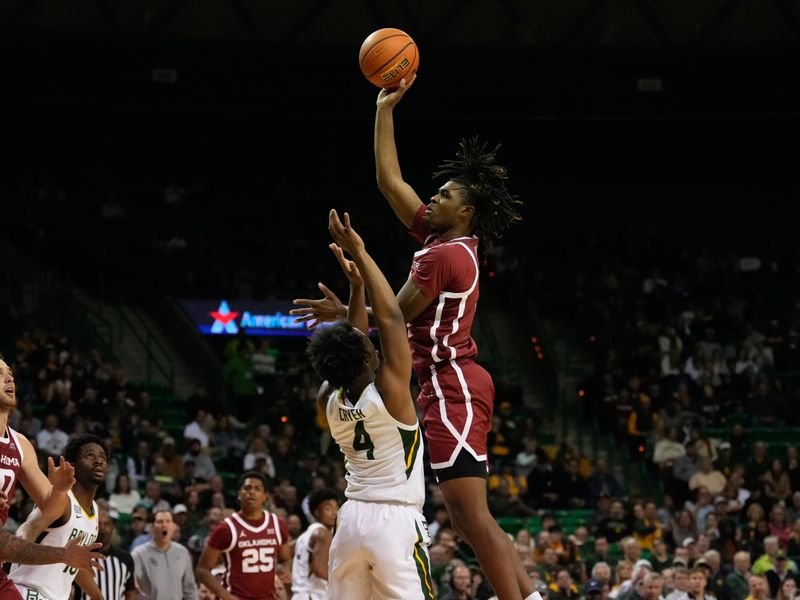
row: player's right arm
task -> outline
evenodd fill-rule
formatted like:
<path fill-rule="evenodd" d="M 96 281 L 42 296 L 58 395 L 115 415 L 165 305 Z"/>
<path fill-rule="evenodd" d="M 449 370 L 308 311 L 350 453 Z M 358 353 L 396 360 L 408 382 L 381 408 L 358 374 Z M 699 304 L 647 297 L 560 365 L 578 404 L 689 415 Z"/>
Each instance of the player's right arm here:
<path fill-rule="evenodd" d="M 238 597 L 232 594 L 224 588 L 215 576 L 210 572 L 218 563 L 222 551 L 207 544 L 198 560 L 197 566 L 195 572 L 197 580 L 202 583 L 216 596 L 223 600 L 238 600 Z"/>
<path fill-rule="evenodd" d="M 417 423 L 416 412 L 412 403 L 409 388 L 411 369 L 411 352 L 407 339 L 406 322 L 390 285 L 377 265 L 366 250 L 362 238 L 352 229 L 348 213 L 344 213 L 344 224 L 340 221 L 337 212 L 333 209 L 329 215 L 329 230 L 335 241 L 351 255 L 364 281 L 371 303 L 373 317 L 380 332 L 382 359 L 376 382 L 382 394 L 384 402 L 390 414 L 401 423 L 412 425 Z"/>
<path fill-rule="evenodd" d="M 411 229 L 416 214 L 422 202 L 420 198 L 409 184 L 404 181 L 398 158 L 394 132 L 393 109 L 416 79 L 415 74 L 409 82 L 402 78 L 398 88 L 394 92 L 384 89 L 378 94 L 375 124 L 374 139 L 374 150 L 376 169 L 376 177 L 379 189 L 389 202 L 396 215 L 407 228 Z"/>
<path fill-rule="evenodd" d="M 64 547 L 50 546 L 32 543 L 20 537 L 12 535 L 4 530 L 0 530 L 0 562 L 6 562 L 30 565 L 40 565 L 62 563 L 78 569 L 102 569 L 101 562 L 105 557 L 96 550 L 102 547 L 102 543 L 95 543 L 85 546 L 80 545 L 79 537 L 74 538 Z"/>
<path fill-rule="evenodd" d="M 311 565 L 313 574 L 318 577 L 327 580 L 328 578 L 328 563 L 330 546 L 332 541 L 332 535 L 330 530 L 325 527 L 319 528 L 313 533 L 309 542 L 309 546 L 312 552 L 312 563 Z"/>

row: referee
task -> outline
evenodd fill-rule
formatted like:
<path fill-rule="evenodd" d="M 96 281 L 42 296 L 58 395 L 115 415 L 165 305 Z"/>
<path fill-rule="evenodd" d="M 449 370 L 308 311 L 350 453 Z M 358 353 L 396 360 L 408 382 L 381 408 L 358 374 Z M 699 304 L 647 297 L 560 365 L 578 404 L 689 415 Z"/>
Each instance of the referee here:
<path fill-rule="evenodd" d="M 121 549 L 114 547 L 111 543 L 115 527 L 115 522 L 111 515 L 117 516 L 115 511 L 110 514 L 104 510 L 98 510 L 99 527 L 98 542 L 104 544 L 100 550 L 107 557 L 103 563 L 104 571 L 95 572 L 95 577 L 103 596 L 104 600 L 135 600 L 136 596 L 134 574 L 134 562 L 130 553 Z M 86 594 L 79 590 L 81 595 L 77 596 L 80 600 L 90 600 Z"/>

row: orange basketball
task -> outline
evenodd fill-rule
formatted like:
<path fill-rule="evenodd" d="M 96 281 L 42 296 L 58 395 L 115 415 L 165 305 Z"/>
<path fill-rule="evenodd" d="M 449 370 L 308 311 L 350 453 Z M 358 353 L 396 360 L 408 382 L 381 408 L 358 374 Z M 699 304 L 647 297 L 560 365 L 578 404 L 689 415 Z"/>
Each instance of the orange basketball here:
<path fill-rule="evenodd" d="M 362 73 L 370 82 L 379 87 L 389 89 L 398 88 L 401 79 L 405 77 L 407 82 L 416 73 L 419 63 L 419 54 L 416 44 L 408 34 L 396 28 L 383 28 L 373 32 L 363 41 L 359 54 L 359 63 Z"/>

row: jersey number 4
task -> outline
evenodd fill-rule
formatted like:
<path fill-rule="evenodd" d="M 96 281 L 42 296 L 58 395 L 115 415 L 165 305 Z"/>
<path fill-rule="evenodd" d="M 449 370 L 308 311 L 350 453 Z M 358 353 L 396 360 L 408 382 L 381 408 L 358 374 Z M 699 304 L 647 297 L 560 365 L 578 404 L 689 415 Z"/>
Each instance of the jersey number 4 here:
<path fill-rule="evenodd" d="M 365 428 L 363 421 L 357 421 L 354 431 L 353 449 L 357 451 L 367 451 L 367 459 L 374 460 L 374 445 L 370 437 Z"/>
<path fill-rule="evenodd" d="M 274 566 L 274 560 L 273 555 L 275 551 L 274 547 L 250 548 L 242 552 L 242 572 L 245 573 L 269 572 L 273 570 Z"/>

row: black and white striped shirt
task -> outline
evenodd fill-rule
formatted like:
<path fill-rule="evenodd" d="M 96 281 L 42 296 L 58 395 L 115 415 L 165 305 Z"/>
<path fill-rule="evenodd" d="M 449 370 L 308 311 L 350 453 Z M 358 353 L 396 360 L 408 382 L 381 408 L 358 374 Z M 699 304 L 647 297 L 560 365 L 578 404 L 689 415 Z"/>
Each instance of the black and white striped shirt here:
<path fill-rule="evenodd" d="M 103 562 L 104 571 L 96 572 L 96 580 L 105 600 L 125 600 L 127 591 L 135 591 L 134 574 L 134 562 L 130 553 L 112 546 L 109 554 Z M 79 600 L 87 600 L 90 598 L 80 590 Z"/>

